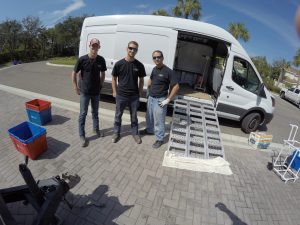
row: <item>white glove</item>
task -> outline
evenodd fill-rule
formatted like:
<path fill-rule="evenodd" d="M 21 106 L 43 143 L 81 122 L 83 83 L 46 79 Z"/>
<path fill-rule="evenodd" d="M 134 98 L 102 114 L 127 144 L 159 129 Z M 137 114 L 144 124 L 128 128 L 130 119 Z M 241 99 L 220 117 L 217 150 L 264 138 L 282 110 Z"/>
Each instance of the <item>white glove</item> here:
<path fill-rule="evenodd" d="M 170 99 L 166 98 L 166 99 L 159 103 L 160 107 L 164 107 L 166 105 L 170 102 Z"/>

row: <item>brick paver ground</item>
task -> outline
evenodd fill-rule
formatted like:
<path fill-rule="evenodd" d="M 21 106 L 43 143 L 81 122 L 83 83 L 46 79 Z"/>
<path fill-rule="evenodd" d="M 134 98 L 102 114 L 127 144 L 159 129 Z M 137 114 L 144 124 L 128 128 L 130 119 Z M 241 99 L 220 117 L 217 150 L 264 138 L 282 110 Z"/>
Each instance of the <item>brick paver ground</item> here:
<path fill-rule="evenodd" d="M 163 154 L 167 147 L 167 143 L 157 150 L 151 148 L 155 137 L 143 137 L 142 145 L 137 145 L 128 133 L 116 144 L 111 144 L 112 124 L 112 118 L 100 118 L 101 125 L 104 129 L 106 137 L 97 139 L 92 134 L 91 117 L 87 118 L 86 131 L 90 141 L 87 148 L 80 148 L 77 133 L 77 113 L 53 107 L 52 111 L 53 121 L 45 127 L 47 131 L 48 150 L 38 160 L 30 161 L 29 166 L 36 179 L 43 179 L 68 171 L 77 172 L 81 178 L 80 183 L 67 195 L 67 199 L 75 206 L 70 210 L 63 202 L 59 208 L 58 214 L 65 224 L 81 224 L 160 225 L 198 225 L 202 224 L 265 225 L 295 225 L 300 224 L 300 182 L 284 184 L 272 171 L 267 170 L 266 165 L 271 159 L 271 152 L 241 149 L 225 146 L 226 159 L 230 162 L 233 175 L 229 176 L 209 173 L 205 173 L 162 167 Z M 22 157 L 15 149 L 7 134 L 7 129 L 27 120 L 24 103 L 29 99 L 23 98 L 0 91 L 0 178 L 0 189 L 24 183 L 18 171 L 18 164 L 22 161 Z M 29 207 L 24 207 L 22 203 L 9 204 L 9 209 L 19 224 L 31 224 L 35 212 Z"/>

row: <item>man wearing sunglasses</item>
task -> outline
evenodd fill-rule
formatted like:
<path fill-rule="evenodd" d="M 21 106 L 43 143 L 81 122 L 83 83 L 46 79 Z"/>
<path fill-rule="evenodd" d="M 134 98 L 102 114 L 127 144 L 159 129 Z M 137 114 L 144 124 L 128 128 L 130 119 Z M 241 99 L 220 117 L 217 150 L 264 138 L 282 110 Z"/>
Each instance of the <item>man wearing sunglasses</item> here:
<path fill-rule="evenodd" d="M 129 41 L 127 48 L 127 56 L 116 63 L 112 71 L 112 87 L 113 95 L 116 99 L 116 105 L 114 127 L 114 134 L 112 140 L 113 143 L 119 142 L 120 137 L 122 117 L 125 108 L 128 106 L 129 108 L 131 120 L 131 129 L 132 135 L 134 139 L 137 144 L 141 144 L 142 141 L 139 135 L 138 130 L 138 125 L 137 110 L 139 106 L 139 96 L 142 94 L 144 82 L 144 78 L 146 75 L 145 69 L 143 64 L 134 58 L 138 50 L 138 43 L 134 41 Z"/>
<path fill-rule="evenodd" d="M 156 140 L 152 147 L 155 148 L 159 148 L 163 143 L 164 134 L 165 130 L 165 120 L 167 109 L 167 105 L 176 94 L 179 90 L 179 86 L 177 78 L 173 72 L 170 68 L 163 64 L 163 59 L 164 59 L 162 51 L 158 50 L 155 50 L 152 55 L 153 60 L 156 66 L 153 69 L 149 80 L 147 85 L 148 89 L 149 95 L 147 103 L 146 122 L 146 128 L 140 132 L 143 135 L 151 134 L 155 133 Z"/>
<path fill-rule="evenodd" d="M 88 108 L 89 102 L 91 102 L 93 125 L 93 131 L 99 138 L 104 136 L 103 132 L 99 130 L 99 119 L 98 114 L 100 95 L 100 91 L 105 78 L 106 64 L 105 59 L 101 56 L 98 55 L 98 51 L 100 48 L 100 41 L 94 37 L 90 42 L 88 54 L 80 57 L 77 62 L 72 73 L 72 80 L 74 89 L 77 94 L 80 95 L 80 102 L 79 127 L 79 134 L 82 147 L 86 147 L 88 143 L 85 136 L 85 126 L 86 116 L 88 112 Z M 79 82 L 77 82 L 77 76 L 79 76 Z"/>

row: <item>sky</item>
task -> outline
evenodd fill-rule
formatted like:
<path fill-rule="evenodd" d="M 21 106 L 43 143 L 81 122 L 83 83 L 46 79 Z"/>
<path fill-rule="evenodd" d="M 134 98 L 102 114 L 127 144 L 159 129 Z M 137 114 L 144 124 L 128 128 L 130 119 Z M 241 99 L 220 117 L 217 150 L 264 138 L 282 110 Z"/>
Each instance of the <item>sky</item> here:
<path fill-rule="evenodd" d="M 300 39 L 297 34 L 295 28 L 295 14 L 298 6 L 300 6 L 300 0 L 253 0 L 249 1 L 237 0 L 200 0 L 202 8 L 200 21 L 210 23 L 221 27 L 227 29 L 230 22 L 239 22 L 244 23 L 250 34 L 250 39 L 247 43 L 239 40 L 242 45 L 251 57 L 258 56 L 266 56 L 269 63 L 272 63 L 274 60 L 285 59 L 292 62 L 296 52 L 300 47 Z M 152 14 L 153 11 L 162 8 L 170 12 L 177 2 L 177 0 L 83 0 L 13 0 L 15 1 L 0 0 L 1 5 L 0 10 L 0 22 L 10 19 L 16 19 L 20 21 L 27 16 L 39 17 L 45 27 L 51 27 L 67 18 L 69 16 L 94 15 L 95 16 L 125 14 Z"/>

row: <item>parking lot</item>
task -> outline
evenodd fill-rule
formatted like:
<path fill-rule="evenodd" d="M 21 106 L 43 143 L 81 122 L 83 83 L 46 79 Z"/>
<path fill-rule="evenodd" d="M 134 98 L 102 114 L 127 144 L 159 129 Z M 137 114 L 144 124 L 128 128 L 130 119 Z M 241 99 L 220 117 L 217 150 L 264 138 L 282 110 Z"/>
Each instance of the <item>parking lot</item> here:
<path fill-rule="evenodd" d="M 128 132 L 129 117 L 124 118 L 124 132 L 119 143 L 112 145 L 111 140 L 113 118 L 109 110 L 103 103 L 100 110 L 100 122 L 105 134 L 105 138 L 97 138 L 91 134 L 92 129 L 91 118 L 87 118 L 87 133 L 89 141 L 89 146 L 83 150 L 79 145 L 77 130 L 77 122 L 78 112 L 73 108 L 63 103 L 59 107 L 54 105 L 52 109 L 53 121 L 45 126 L 47 133 L 48 150 L 36 160 L 29 162 L 29 167 L 36 179 L 44 179 L 68 171 L 76 172 L 81 178 L 80 183 L 66 197 L 74 206 L 71 211 L 64 202 L 59 206 L 58 214 L 65 224 L 118 224 L 155 225 L 164 224 L 168 225 L 191 224 L 219 224 L 250 225 L 268 224 L 281 225 L 288 224 L 293 225 L 300 224 L 299 203 L 300 190 L 299 181 L 284 184 L 274 172 L 268 170 L 266 164 L 272 160 L 273 150 L 255 150 L 248 147 L 246 142 L 239 141 L 239 129 L 231 124 L 222 124 L 221 129 L 225 134 L 232 135 L 231 141 L 226 141 L 224 146 L 226 158 L 234 175 L 229 176 L 212 173 L 204 173 L 165 167 L 162 166 L 163 155 L 167 147 L 166 143 L 157 150 L 153 150 L 151 146 L 155 137 L 142 137 L 143 143 L 137 146 Z M 31 65 L 23 65 L 10 69 L 0 70 L 0 84 L 28 91 L 33 95 L 20 95 L 8 91 L 0 90 L 0 116 L 1 130 L 0 161 L 1 171 L 0 187 L 4 188 L 24 184 L 18 170 L 18 164 L 23 160 L 20 153 L 16 151 L 7 133 L 7 129 L 27 119 L 24 103 L 33 97 L 34 93 L 40 93 L 58 98 L 64 96 L 64 99 L 73 98 L 76 106 L 76 96 L 72 92 L 70 77 L 66 69 L 59 68 L 46 70 L 42 63 L 36 63 L 36 68 Z M 289 130 L 288 123 L 298 121 L 297 107 L 278 98 L 274 120 L 267 127 L 269 132 L 284 138 Z M 29 224 L 34 220 L 35 212 L 19 203 L 8 206 L 10 210 L 19 224 Z M 38 77 L 47 74 L 46 80 L 41 81 Z M 145 125 L 144 121 L 140 120 L 140 129 Z"/>

